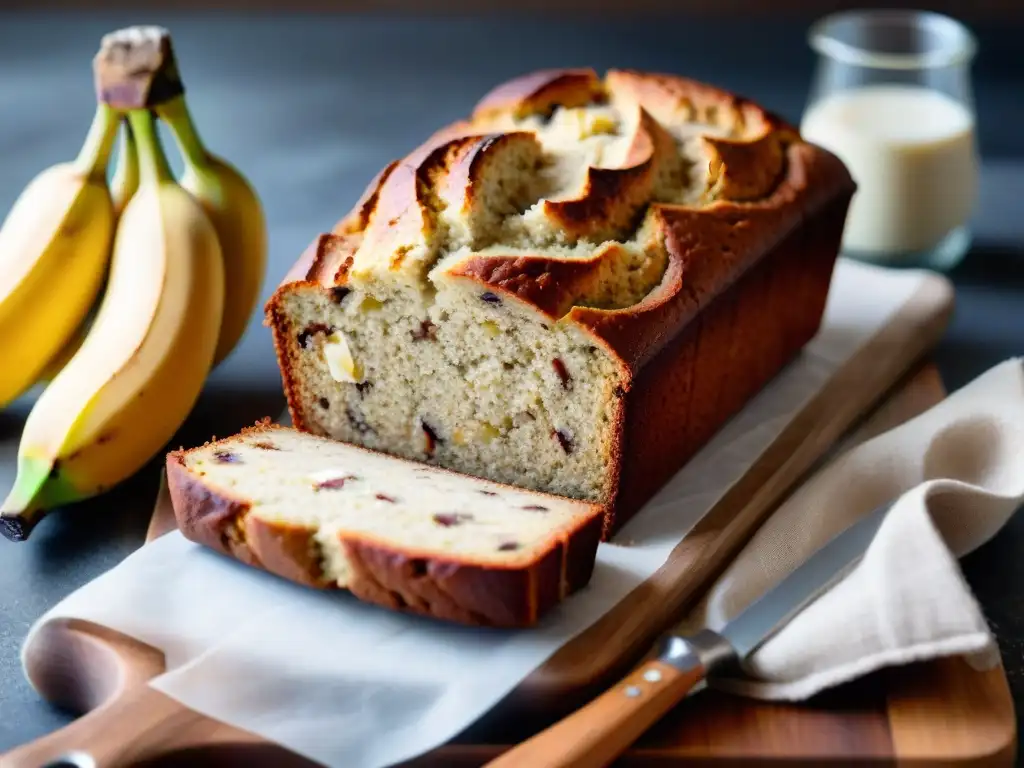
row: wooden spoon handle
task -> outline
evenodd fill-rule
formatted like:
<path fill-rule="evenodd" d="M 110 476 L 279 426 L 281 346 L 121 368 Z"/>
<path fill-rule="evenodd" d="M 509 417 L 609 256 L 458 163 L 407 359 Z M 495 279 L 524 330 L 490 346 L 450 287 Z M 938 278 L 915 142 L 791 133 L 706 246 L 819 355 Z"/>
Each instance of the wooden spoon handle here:
<path fill-rule="evenodd" d="M 709 670 L 733 655 L 727 641 L 706 630 L 695 644 L 676 638 L 667 643 L 661 656 L 641 664 L 617 684 L 574 713 L 487 764 L 488 768 L 602 768 L 611 763 L 703 679 Z"/>
<path fill-rule="evenodd" d="M 185 707 L 176 701 L 146 684 L 132 686 L 110 702 L 83 716 L 67 726 L 35 741 L 24 745 L 0 757 L 0 768 L 43 768 L 52 763 L 63 765 L 85 765 L 97 768 L 120 768 L 160 756 L 179 748 L 202 740 L 203 724 L 213 727 L 222 725 Z"/>

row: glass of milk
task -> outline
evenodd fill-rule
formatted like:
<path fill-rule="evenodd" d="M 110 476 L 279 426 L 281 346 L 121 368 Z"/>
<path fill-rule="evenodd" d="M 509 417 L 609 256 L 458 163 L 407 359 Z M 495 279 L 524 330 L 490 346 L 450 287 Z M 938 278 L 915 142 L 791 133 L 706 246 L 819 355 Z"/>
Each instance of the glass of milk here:
<path fill-rule="evenodd" d="M 820 20 L 810 30 L 809 41 L 819 57 L 809 100 L 800 128 L 805 139 L 831 150 L 844 161 L 858 185 L 845 226 L 842 249 L 845 256 L 880 264 L 947 269 L 962 260 L 971 242 L 969 225 L 977 193 L 978 158 L 969 68 L 976 48 L 972 34 L 956 20 L 933 12 L 873 10 L 837 13 Z"/>

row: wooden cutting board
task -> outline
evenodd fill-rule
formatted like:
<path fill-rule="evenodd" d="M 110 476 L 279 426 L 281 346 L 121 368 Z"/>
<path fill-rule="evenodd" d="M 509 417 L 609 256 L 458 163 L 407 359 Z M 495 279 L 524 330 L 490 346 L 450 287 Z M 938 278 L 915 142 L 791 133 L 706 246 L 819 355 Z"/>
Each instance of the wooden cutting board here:
<path fill-rule="evenodd" d="M 756 702 L 709 689 L 681 703 L 646 734 L 614 765 L 632 768 L 685 765 L 816 765 L 821 764 L 1014 765 L 1016 750 L 1016 721 L 1012 698 L 1002 666 L 980 673 L 957 657 L 886 670 L 824 693 L 812 700 L 794 704 Z M 936 367 L 928 363 L 916 367 L 842 445 L 849 446 L 900 424 L 942 400 L 946 394 Z M 512 739 L 501 739 L 502 734 L 475 728 L 440 749 L 404 765 L 408 768 L 434 768 L 482 765 L 528 734 L 515 734 Z"/>
<path fill-rule="evenodd" d="M 488 715 L 453 742 L 408 764 L 420 766 L 480 765 L 612 682 L 644 653 L 656 635 L 694 599 L 790 490 L 932 348 L 947 324 L 952 305 L 952 290 L 943 278 L 927 280 L 914 297 L 814 398 L 744 477 L 677 548 L 665 566 L 600 621 L 561 650 Z M 1001 668 L 982 675 L 955 659 L 873 676 L 800 706 L 758 704 L 707 691 L 680 706 L 623 758 L 623 765 L 666 765 L 681 759 L 702 761 L 875 760 L 933 755 L 957 762 L 1014 754 L 1015 738 L 1013 707 Z M 160 651 L 85 621 L 54 623 L 27 651 L 27 667 L 34 684 L 49 701 L 89 713 L 71 725 L 0 759 L 2 767 L 37 766 L 67 751 L 87 748 L 99 767 L 133 764 L 160 756 L 179 756 L 193 766 L 218 757 L 232 764 L 288 766 L 310 763 L 255 736 L 197 714 L 143 684 L 165 668 Z M 933 404 L 944 395 L 935 369 L 928 367 L 902 383 L 897 395 L 859 432 L 882 430 Z M 149 541 L 174 527 L 173 516 L 163 490 L 151 523 Z"/>

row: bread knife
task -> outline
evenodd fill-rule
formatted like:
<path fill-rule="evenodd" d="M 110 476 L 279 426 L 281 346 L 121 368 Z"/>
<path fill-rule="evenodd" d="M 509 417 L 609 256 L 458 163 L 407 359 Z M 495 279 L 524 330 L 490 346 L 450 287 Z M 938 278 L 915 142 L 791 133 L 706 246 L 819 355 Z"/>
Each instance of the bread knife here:
<path fill-rule="evenodd" d="M 791 573 L 716 632 L 706 628 L 690 635 L 671 631 L 662 636 L 648 660 L 639 665 L 621 681 L 582 708 L 487 764 L 491 768 L 597 768 L 610 764 L 664 714 L 713 675 L 734 670 L 778 630 L 856 565 L 873 539 L 891 506 L 888 502 L 832 538 Z"/>

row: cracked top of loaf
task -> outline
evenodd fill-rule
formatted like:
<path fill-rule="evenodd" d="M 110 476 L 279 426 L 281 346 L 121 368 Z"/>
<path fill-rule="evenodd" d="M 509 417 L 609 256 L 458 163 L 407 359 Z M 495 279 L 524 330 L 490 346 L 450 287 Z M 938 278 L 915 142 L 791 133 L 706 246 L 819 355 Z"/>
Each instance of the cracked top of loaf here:
<path fill-rule="evenodd" d="M 466 119 L 440 129 L 406 156 L 389 164 L 374 178 L 352 210 L 312 244 L 285 279 L 364 289 L 370 293 L 400 291 L 430 299 L 436 291 L 459 286 L 515 299 L 552 321 L 580 324 L 630 366 L 640 366 L 712 297 L 835 194 L 852 194 L 853 181 L 839 159 L 801 139 L 795 128 L 751 102 L 711 86 L 674 76 L 613 69 L 602 78 L 592 69 L 541 70 L 504 83 L 484 96 Z"/>

